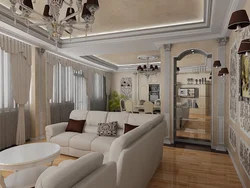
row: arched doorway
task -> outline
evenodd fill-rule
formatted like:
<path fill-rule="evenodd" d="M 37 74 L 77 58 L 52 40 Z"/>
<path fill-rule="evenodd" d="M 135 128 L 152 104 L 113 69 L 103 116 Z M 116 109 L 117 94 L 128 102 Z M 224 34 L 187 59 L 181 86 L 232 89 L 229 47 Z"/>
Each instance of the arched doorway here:
<path fill-rule="evenodd" d="M 211 145 L 212 135 L 212 92 L 212 55 L 198 49 L 188 49 L 180 54 L 179 56 L 174 58 L 174 103 L 174 142 L 181 142 L 205 145 Z"/>

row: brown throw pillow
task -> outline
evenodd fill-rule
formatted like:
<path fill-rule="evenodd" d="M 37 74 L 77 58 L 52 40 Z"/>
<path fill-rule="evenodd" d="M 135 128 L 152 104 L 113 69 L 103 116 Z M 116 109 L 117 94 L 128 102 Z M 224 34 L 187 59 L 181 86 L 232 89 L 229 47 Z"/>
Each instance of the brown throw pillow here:
<path fill-rule="evenodd" d="M 66 132 L 76 132 L 81 133 L 83 132 L 83 128 L 86 121 L 87 120 L 77 120 L 69 119 L 68 126 L 67 124 Z"/>
<path fill-rule="evenodd" d="M 125 123 L 124 132 L 124 134 L 138 127 L 137 125 L 132 125 Z"/>

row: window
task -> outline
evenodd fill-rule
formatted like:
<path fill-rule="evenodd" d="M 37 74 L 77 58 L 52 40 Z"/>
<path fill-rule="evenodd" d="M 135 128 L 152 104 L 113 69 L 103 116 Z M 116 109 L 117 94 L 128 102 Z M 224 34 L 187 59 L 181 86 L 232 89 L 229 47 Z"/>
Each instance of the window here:
<path fill-rule="evenodd" d="M 94 86 L 95 84 L 94 90 L 94 94 L 96 99 L 103 99 L 103 97 L 104 83 L 103 76 L 96 73 L 94 77 Z"/>
<path fill-rule="evenodd" d="M 58 63 L 58 64 L 54 66 L 53 75 L 53 96 L 52 103 L 74 103 L 74 108 L 77 109 L 87 109 L 87 104 L 86 85 L 86 81 L 83 74 L 83 71 L 76 71 L 71 68 L 73 67 L 65 67 Z"/>
<path fill-rule="evenodd" d="M 6 108 L 15 108 L 14 100 L 13 100 L 11 87 L 11 83 L 10 66 L 10 55 L 2 50 L 0 48 L 0 107 L 1 109 Z"/>

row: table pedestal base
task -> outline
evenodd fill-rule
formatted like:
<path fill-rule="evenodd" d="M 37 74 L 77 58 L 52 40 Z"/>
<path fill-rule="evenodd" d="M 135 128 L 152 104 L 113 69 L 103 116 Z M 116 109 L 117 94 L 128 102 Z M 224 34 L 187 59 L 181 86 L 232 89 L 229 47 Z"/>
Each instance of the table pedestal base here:
<path fill-rule="evenodd" d="M 6 188 L 28 188 L 35 187 L 36 182 L 38 178 L 48 167 L 46 166 L 37 166 L 39 167 L 35 167 L 22 170 L 15 172 L 6 178 L 5 177 L 4 181 L 6 185 Z M 5 188 L 4 186 L 3 188 Z"/>

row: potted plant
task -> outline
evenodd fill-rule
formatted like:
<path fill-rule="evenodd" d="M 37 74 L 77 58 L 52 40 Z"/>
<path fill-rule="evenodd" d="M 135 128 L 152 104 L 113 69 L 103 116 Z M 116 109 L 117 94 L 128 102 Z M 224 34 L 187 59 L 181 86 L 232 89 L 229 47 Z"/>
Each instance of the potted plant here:
<path fill-rule="evenodd" d="M 122 95 L 118 94 L 118 92 L 117 91 L 113 91 L 110 96 L 109 105 L 109 111 L 113 111 L 118 112 L 120 111 L 120 100 L 126 100 L 127 98 L 126 96 L 121 94 Z"/>

